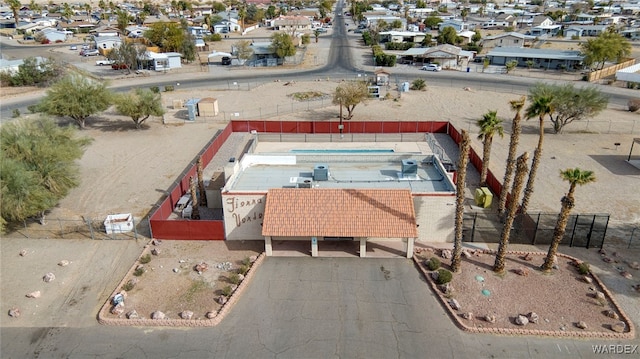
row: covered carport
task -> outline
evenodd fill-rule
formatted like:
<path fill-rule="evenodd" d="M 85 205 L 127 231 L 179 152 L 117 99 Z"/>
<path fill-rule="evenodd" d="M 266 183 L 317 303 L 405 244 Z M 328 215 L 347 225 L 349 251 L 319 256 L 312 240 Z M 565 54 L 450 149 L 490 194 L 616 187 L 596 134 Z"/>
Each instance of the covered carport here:
<path fill-rule="evenodd" d="M 265 253 L 270 257 L 273 253 L 273 240 L 288 240 L 309 241 L 311 246 L 311 256 L 318 257 L 318 242 L 326 240 L 360 240 L 360 257 L 365 257 L 367 249 L 367 239 L 391 239 L 403 241 L 407 259 L 412 257 L 414 242 L 417 236 L 415 208 L 410 190 L 404 189 L 331 189 L 301 188 L 270 189 L 267 193 L 262 231 L 265 241 Z"/>

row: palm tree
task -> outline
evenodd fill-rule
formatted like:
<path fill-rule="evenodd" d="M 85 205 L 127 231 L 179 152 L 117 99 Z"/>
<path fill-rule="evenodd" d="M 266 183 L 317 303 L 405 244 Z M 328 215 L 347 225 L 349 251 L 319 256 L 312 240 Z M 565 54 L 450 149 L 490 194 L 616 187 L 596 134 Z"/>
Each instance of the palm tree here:
<path fill-rule="evenodd" d="M 574 193 L 577 185 L 583 185 L 596 181 L 595 174 L 591 171 L 583 171 L 578 168 L 570 169 L 572 168 L 559 172 L 562 179 L 570 182 L 570 187 L 568 192 L 561 200 L 562 205 L 554 231 L 553 239 L 546 258 L 542 268 L 543 271 L 547 272 L 552 269 L 556 256 L 558 246 L 564 235 L 569 215 L 575 204 Z"/>
<path fill-rule="evenodd" d="M 7 0 L 7 4 L 11 10 L 13 15 L 16 29 L 16 31 L 19 26 L 19 11 L 22 5 L 21 4 L 20 0 Z"/>
<path fill-rule="evenodd" d="M 523 96 L 518 100 L 514 100 L 510 101 L 511 109 L 516 112 L 512 122 L 512 132 L 511 132 L 509 148 L 504 178 L 498 204 L 498 213 L 500 214 L 504 211 L 506 204 L 508 189 L 511 184 L 515 170 L 516 160 L 516 153 L 521 131 L 521 111 L 525 103 L 525 97 Z"/>
<path fill-rule="evenodd" d="M 497 111 L 490 111 L 482 116 L 482 119 L 478 120 L 477 124 L 480 128 L 478 139 L 483 140 L 483 158 L 480 179 L 480 186 L 486 186 L 486 181 L 490 159 L 491 148 L 494 134 L 499 134 L 502 138 L 504 133 L 502 124 L 502 120 L 497 117 Z"/>
<path fill-rule="evenodd" d="M 518 199 L 524 182 L 524 178 L 528 170 L 527 166 L 528 158 L 528 153 L 524 152 L 517 160 L 515 180 L 514 181 L 512 191 L 511 191 L 513 198 L 509 203 L 507 214 L 501 237 L 493 269 L 496 273 L 503 273 L 505 266 L 505 257 L 511 230 L 516 215 Z"/>
<path fill-rule="evenodd" d="M 458 164 L 458 170 L 456 186 L 456 204 L 455 227 L 454 249 L 451 267 L 453 272 L 458 272 L 460 268 L 462 245 L 462 233 L 464 209 L 464 193 L 466 178 L 466 170 L 469 158 L 470 142 L 468 131 L 462 130 L 461 133 L 461 137 Z"/>
<path fill-rule="evenodd" d="M 545 85 L 538 86 L 543 90 L 534 95 L 530 95 L 530 101 L 532 102 L 526 110 L 526 117 L 530 118 L 538 116 L 539 122 L 539 134 L 538 143 L 533 158 L 529 177 L 525 189 L 520 210 L 521 213 L 526 214 L 528 207 L 534 188 L 534 183 L 542 153 L 544 134 L 544 117 L 553 113 L 553 97 L 544 92 Z"/>
<path fill-rule="evenodd" d="M 192 203 L 192 210 L 191 219 L 199 220 L 200 218 L 199 210 L 199 206 L 196 189 L 196 179 L 192 176 L 190 179 L 189 183 L 190 187 L 190 192 Z"/>
<path fill-rule="evenodd" d="M 197 163 L 197 174 L 198 188 L 200 196 L 200 201 L 202 206 L 207 206 L 206 190 L 205 187 L 203 177 L 203 166 L 202 157 L 199 157 Z"/>

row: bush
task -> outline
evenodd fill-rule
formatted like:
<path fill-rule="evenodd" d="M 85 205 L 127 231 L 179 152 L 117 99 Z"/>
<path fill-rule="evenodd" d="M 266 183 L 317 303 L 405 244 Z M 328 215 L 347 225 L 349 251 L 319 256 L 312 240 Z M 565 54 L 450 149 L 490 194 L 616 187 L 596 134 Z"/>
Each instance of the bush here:
<path fill-rule="evenodd" d="M 150 262 L 151 260 L 151 255 L 149 254 L 145 254 L 147 255 L 141 256 L 139 262 L 142 264 L 146 264 Z"/>
<path fill-rule="evenodd" d="M 423 79 L 415 79 L 411 84 L 411 90 L 420 90 L 424 91 L 426 88 L 426 81 Z"/>
<path fill-rule="evenodd" d="M 385 45 L 385 49 L 388 50 L 394 50 L 405 51 L 414 47 L 415 45 L 414 43 L 410 42 L 404 42 L 400 43 L 392 42 L 386 42 Z"/>
<path fill-rule="evenodd" d="M 228 297 L 232 294 L 233 290 L 231 286 L 228 285 L 223 288 L 222 287 L 221 293 L 223 296 Z"/>
<path fill-rule="evenodd" d="M 13 109 L 12 114 L 12 118 L 16 118 L 20 117 L 21 113 L 20 113 L 19 109 Z"/>
<path fill-rule="evenodd" d="M 169 92 L 174 91 L 174 86 L 172 85 L 166 85 L 165 88 L 165 92 Z"/>
<path fill-rule="evenodd" d="M 590 270 L 590 267 L 588 263 L 584 262 L 582 262 L 577 266 L 578 272 L 582 275 L 584 275 L 589 274 Z"/>
<path fill-rule="evenodd" d="M 246 265 L 243 265 L 238 268 L 238 273 L 244 275 L 249 271 L 250 267 Z"/>
<path fill-rule="evenodd" d="M 236 285 L 240 283 L 240 278 L 238 274 L 236 273 L 232 273 L 228 278 L 229 282 Z"/>
<path fill-rule="evenodd" d="M 441 264 L 441 263 L 439 259 L 435 257 L 431 257 L 428 261 L 425 262 L 425 264 L 429 270 L 434 271 L 440 268 Z"/>
<path fill-rule="evenodd" d="M 438 272 L 438 278 L 436 281 L 437 284 L 442 285 L 450 282 L 452 278 L 452 274 L 450 271 L 443 269 L 439 269 Z"/>
<path fill-rule="evenodd" d="M 123 290 L 127 292 L 131 291 L 135 286 L 135 284 L 133 282 L 129 281 L 122 286 L 122 290 Z"/>
<path fill-rule="evenodd" d="M 151 88 L 150 86 L 150 91 L 157 94 L 158 92 L 159 94 L 160 90 L 158 86 L 152 86 Z"/>
<path fill-rule="evenodd" d="M 249 266 L 251 265 L 251 261 L 249 257 L 245 257 L 241 262 L 243 266 Z"/>
<path fill-rule="evenodd" d="M 139 268 L 134 271 L 133 275 L 137 277 L 142 276 L 144 274 L 145 270 L 144 268 Z"/>
<path fill-rule="evenodd" d="M 640 99 L 632 99 L 628 101 L 628 110 L 631 112 L 635 112 L 639 110 L 640 108 Z"/>

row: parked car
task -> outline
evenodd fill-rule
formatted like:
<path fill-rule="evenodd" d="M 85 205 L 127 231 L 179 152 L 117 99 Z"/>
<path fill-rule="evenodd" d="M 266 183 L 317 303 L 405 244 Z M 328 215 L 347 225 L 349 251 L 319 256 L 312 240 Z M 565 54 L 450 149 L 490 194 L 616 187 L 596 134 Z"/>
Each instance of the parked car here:
<path fill-rule="evenodd" d="M 88 50 L 82 50 L 80 54 L 83 56 L 97 56 L 101 53 L 99 53 L 99 50 L 95 49 L 90 49 Z"/>
<path fill-rule="evenodd" d="M 227 56 L 223 56 L 225 57 L 222 57 L 221 64 L 224 65 L 231 65 L 231 58 Z"/>
<path fill-rule="evenodd" d="M 327 31 L 327 29 L 325 28 L 319 27 L 321 28 L 317 28 L 314 30 L 320 33 L 326 33 Z"/>
<path fill-rule="evenodd" d="M 437 64 L 429 64 L 422 67 L 421 70 L 428 71 L 435 71 L 433 72 L 441 71 L 441 66 Z"/>
<path fill-rule="evenodd" d="M 96 65 L 101 66 L 107 65 L 111 65 L 115 63 L 114 62 L 113 60 L 105 59 L 103 60 L 98 60 L 96 61 Z"/>
<path fill-rule="evenodd" d="M 71 45 L 69 49 L 72 50 L 77 50 L 77 46 L 75 45 Z"/>
<path fill-rule="evenodd" d="M 112 69 L 117 70 L 121 70 L 126 69 L 128 68 L 126 64 L 122 63 L 114 63 L 111 65 Z"/>

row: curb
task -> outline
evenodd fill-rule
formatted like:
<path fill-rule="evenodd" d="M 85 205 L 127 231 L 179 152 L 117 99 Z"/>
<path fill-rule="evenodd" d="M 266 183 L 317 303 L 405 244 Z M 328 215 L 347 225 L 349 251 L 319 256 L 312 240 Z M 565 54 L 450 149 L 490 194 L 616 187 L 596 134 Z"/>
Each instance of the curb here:
<path fill-rule="evenodd" d="M 544 330 L 534 329 L 488 328 L 471 327 L 463 323 L 457 312 L 452 309 L 448 303 L 448 301 L 437 287 L 436 283 L 432 280 L 428 270 L 422 264 L 415 254 L 413 260 L 438 298 L 440 302 L 448 314 L 453 320 L 455 325 L 465 332 L 474 333 L 493 334 L 517 336 L 528 335 L 571 338 L 588 338 L 611 339 L 634 339 L 636 330 L 632 322 L 609 291 L 604 284 L 594 273 L 590 272 L 594 280 L 611 303 L 613 307 L 620 315 L 620 320 L 626 324 L 628 331 L 623 333 L 609 332 L 577 331 Z M 507 254 L 516 255 L 545 255 L 548 253 L 540 252 L 514 251 L 507 251 Z M 558 252 L 557 256 L 562 257 L 577 262 L 582 262 L 581 260 Z M 495 254 L 496 252 L 492 250 L 475 250 L 483 254 Z"/>
<path fill-rule="evenodd" d="M 168 327 L 212 327 L 217 325 L 224 319 L 231 309 L 239 299 L 241 295 L 252 279 L 255 273 L 265 259 L 264 252 L 259 254 L 258 258 L 251 266 L 244 279 L 238 286 L 226 303 L 219 309 L 215 317 L 211 319 L 160 319 L 142 318 L 128 319 L 124 317 L 110 318 L 111 298 L 120 291 L 119 289 L 123 286 L 130 277 L 135 269 L 136 265 L 133 265 L 108 298 L 98 313 L 98 322 L 103 325 L 124 326 L 145 326 Z M 150 251 L 148 244 L 134 264 L 137 264 L 139 259 Z"/>

